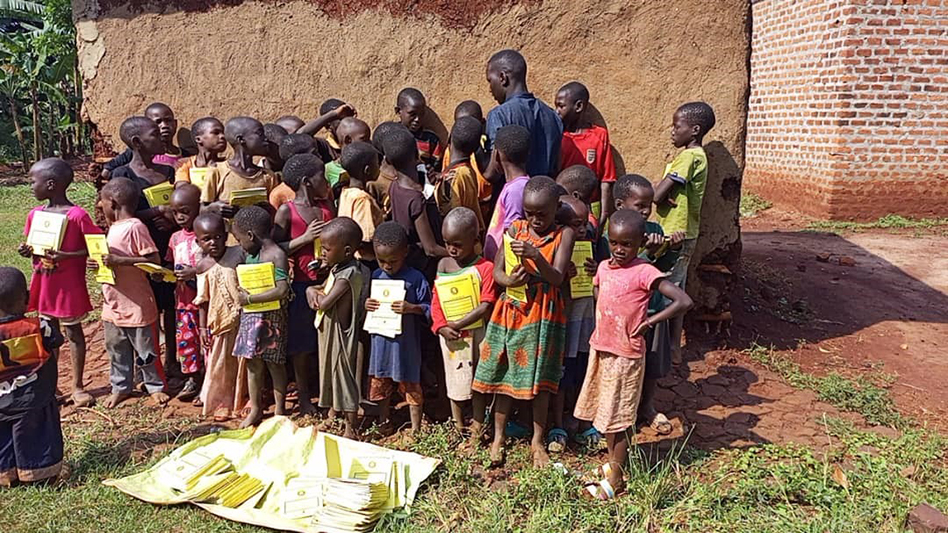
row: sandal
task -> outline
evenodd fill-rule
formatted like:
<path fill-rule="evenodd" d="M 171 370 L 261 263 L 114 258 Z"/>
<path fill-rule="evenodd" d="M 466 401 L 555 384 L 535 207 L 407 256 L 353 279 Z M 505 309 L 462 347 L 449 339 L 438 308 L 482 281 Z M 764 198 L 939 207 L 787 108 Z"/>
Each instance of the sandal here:
<path fill-rule="evenodd" d="M 657 413 L 649 424 L 649 427 L 659 435 L 665 436 L 670 435 L 673 431 L 673 426 L 666 416 L 662 413 Z"/>
<path fill-rule="evenodd" d="M 596 469 L 596 476 L 602 476 L 598 481 L 585 481 L 584 488 L 589 495 L 598 500 L 606 500 L 615 499 L 622 491 L 624 487 L 614 487 L 608 478 L 612 472 L 611 464 L 607 463 Z"/>
<path fill-rule="evenodd" d="M 510 438 L 519 439 L 527 438 L 532 435 L 532 432 L 527 428 L 514 421 L 507 421 L 505 428 L 505 436 Z"/>
<path fill-rule="evenodd" d="M 200 392 L 200 388 L 192 378 L 189 378 L 185 383 L 183 387 L 175 398 L 183 402 L 187 402 L 197 397 Z"/>
<path fill-rule="evenodd" d="M 604 447 L 606 443 L 605 436 L 593 427 L 575 436 L 574 439 L 576 443 L 587 448 L 596 450 Z"/>
<path fill-rule="evenodd" d="M 553 428 L 548 432 L 547 439 L 547 450 L 551 453 L 560 453 L 565 451 L 568 438 L 566 431 L 560 428 Z"/>

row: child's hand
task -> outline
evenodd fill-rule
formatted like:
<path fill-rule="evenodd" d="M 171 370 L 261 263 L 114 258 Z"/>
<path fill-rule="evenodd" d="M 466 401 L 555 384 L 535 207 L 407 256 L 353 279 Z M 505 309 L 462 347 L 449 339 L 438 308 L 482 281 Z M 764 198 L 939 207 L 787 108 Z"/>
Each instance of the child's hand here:
<path fill-rule="evenodd" d="M 656 233 L 646 235 L 646 239 L 645 248 L 647 253 L 650 257 L 654 257 L 655 253 L 659 250 L 664 243 L 664 236 Z"/>
<path fill-rule="evenodd" d="M 333 111 L 337 119 L 340 119 L 348 117 L 353 117 L 357 115 L 357 111 L 352 105 L 348 104 L 344 104 L 338 107 Z"/>
<path fill-rule="evenodd" d="M 183 267 L 174 271 L 175 276 L 178 281 L 186 281 L 191 280 L 196 278 L 196 274 L 197 270 L 193 267 Z"/>
<path fill-rule="evenodd" d="M 584 269 L 587 276 L 591 277 L 595 276 L 598 268 L 598 263 L 592 257 L 587 257 L 584 263 Z"/>
<path fill-rule="evenodd" d="M 536 260 L 539 256 L 539 252 L 537 248 L 527 242 L 518 240 L 513 240 L 511 243 L 511 249 L 514 254 L 524 259 Z"/>
<path fill-rule="evenodd" d="M 306 295 L 307 302 L 311 309 L 319 310 L 319 299 L 323 294 L 320 288 L 314 286 L 306 289 L 305 295 Z"/>
<path fill-rule="evenodd" d="M 570 262 L 567 267 L 566 274 L 566 279 L 570 279 L 574 277 L 578 274 L 576 266 L 574 263 Z"/>
<path fill-rule="evenodd" d="M 47 257 L 40 257 L 40 269 L 46 273 L 50 273 L 54 271 L 56 267 L 57 263 L 56 261 L 52 260 Z M 49 251 L 46 252 L 49 253 Z"/>
<path fill-rule="evenodd" d="M 239 209 L 239 207 L 231 205 L 230 203 L 222 202 L 217 203 L 220 214 L 223 218 L 233 218 L 236 214 Z"/>
<path fill-rule="evenodd" d="M 87 257 L 86 262 L 86 269 L 89 270 L 98 270 L 99 266 L 98 262 L 97 262 L 93 259 L 91 257 Z"/>
<path fill-rule="evenodd" d="M 645 335 L 645 334 L 652 326 L 650 319 L 647 319 L 638 325 L 632 334 L 632 337 L 636 337 Z"/>
<path fill-rule="evenodd" d="M 245 306 L 251 303 L 250 300 L 250 295 L 244 288 L 239 288 L 238 297 L 238 302 L 241 306 Z"/>
<path fill-rule="evenodd" d="M 380 301 L 370 298 L 365 301 L 365 309 L 370 312 L 377 311 L 380 307 Z"/>
<path fill-rule="evenodd" d="M 662 203 L 663 204 L 673 207 L 677 207 L 677 202 L 672 199 L 669 194 Z"/>
<path fill-rule="evenodd" d="M 149 277 L 153 282 L 160 283 L 164 282 L 164 277 L 162 273 L 158 272 L 154 272 L 150 274 L 149 273 Z"/>
<path fill-rule="evenodd" d="M 308 226 L 303 235 L 307 240 L 307 242 L 313 242 L 320 237 L 322 230 L 327 223 L 321 220 L 313 220 Z"/>
<path fill-rule="evenodd" d="M 510 286 L 515 287 L 521 286 L 526 284 L 527 280 L 529 279 L 529 275 L 526 270 L 522 265 L 517 265 L 513 270 L 510 275 L 511 282 Z"/>
<path fill-rule="evenodd" d="M 686 233 L 683 231 L 675 231 L 670 237 L 669 243 L 671 247 L 676 249 L 680 247 L 684 241 L 686 237 Z"/>
<path fill-rule="evenodd" d="M 32 257 L 33 254 L 33 250 L 31 246 L 25 243 L 21 243 L 18 248 L 18 254 L 23 257 L 28 258 Z"/>
<path fill-rule="evenodd" d="M 199 335 L 201 344 L 205 350 L 209 350 L 211 345 L 211 341 L 210 334 L 208 328 L 199 328 Z"/>
<path fill-rule="evenodd" d="M 460 339 L 460 332 L 456 329 L 449 326 L 446 326 L 439 328 L 438 333 L 440 335 L 447 341 L 454 341 Z"/>
<path fill-rule="evenodd" d="M 415 313 L 417 306 L 406 301 L 394 301 L 391 305 L 393 311 L 397 314 L 410 314 Z"/>
<path fill-rule="evenodd" d="M 102 264 L 106 267 L 113 268 L 119 265 L 116 262 L 116 257 L 111 254 L 104 254 L 101 258 Z"/>
<path fill-rule="evenodd" d="M 175 229 L 176 225 L 173 220 L 169 219 L 159 208 L 159 214 L 153 217 L 152 221 L 156 229 L 160 231 L 170 231 Z M 159 206 L 162 207 L 167 207 L 165 206 Z"/>

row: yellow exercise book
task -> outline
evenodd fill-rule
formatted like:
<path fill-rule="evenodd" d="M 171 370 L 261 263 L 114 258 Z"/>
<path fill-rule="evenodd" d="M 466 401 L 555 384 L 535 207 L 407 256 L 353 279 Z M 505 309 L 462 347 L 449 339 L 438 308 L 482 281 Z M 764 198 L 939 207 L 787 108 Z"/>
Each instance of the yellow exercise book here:
<path fill-rule="evenodd" d="M 156 264 L 148 262 L 140 262 L 133 265 L 151 275 L 157 273 L 162 275 L 162 282 L 173 283 L 177 281 L 174 272 L 168 269 Z"/>
<path fill-rule="evenodd" d="M 255 205 L 268 202 L 268 192 L 266 188 L 262 187 L 254 187 L 256 188 L 251 188 L 234 191 L 231 193 L 230 204 L 234 206 L 243 207 Z"/>
<path fill-rule="evenodd" d="M 275 273 L 275 265 L 271 262 L 266 262 L 257 264 L 246 264 L 238 265 L 236 269 L 239 285 L 251 295 L 263 293 L 276 287 Z M 251 304 L 243 306 L 243 311 L 248 312 L 261 312 L 277 310 L 281 308 L 281 302 L 279 300 L 267 302 L 255 302 Z"/>
<path fill-rule="evenodd" d="M 103 264 L 102 257 L 110 253 L 106 236 L 102 234 L 88 234 L 84 236 L 89 257 L 96 262 L 98 266 L 95 277 L 95 281 L 99 283 L 115 284 L 114 271 Z"/>
<path fill-rule="evenodd" d="M 215 170 L 213 167 L 193 167 L 193 166 L 188 169 L 190 182 L 194 185 L 203 190 L 204 186 L 207 181 L 209 173 Z"/>
<path fill-rule="evenodd" d="M 514 239 L 504 232 L 503 244 L 504 248 L 505 272 L 508 276 L 511 275 L 515 267 L 521 265 L 521 258 L 512 252 L 511 244 Z M 505 290 L 507 297 L 515 301 L 522 302 L 527 302 L 526 289 L 526 285 L 517 287 L 507 287 Z"/>
<path fill-rule="evenodd" d="M 456 322 L 474 310 L 480 303 L 480 280 L 474 268 L 469 267 L 454 273 L 440 273 L 435 281 L 436 288 L 441 306 L 447 321 Z M 483 326 L 483 320 L 478 321 L 463 329 L 466 330 L 477 329 Z"/>
<path fill-rule="evenodd" d="M 405 282 L 401 280 L 387 280 L 373 279 L 370 288 L 370 298 L 380 302 L 379 310 L 367 312 L 364 324 L 364 330 L 370 333 L 382 335 L 390 338 L 394 338 L 402 333 L 402 315 L 395 313 L 392 307 L 393 302 L 405 300 L 406 293 Z"/>
<path fill-rule="evenodd" d="M 331 270 L 328 276 L 323 285 L 323 289 L 322 290 L 324 294 L 328 294 L 330 291 L 334 283 L 334 276 Z M 320 327 L 325 315 L 325 311 L 321 309 L 318 309 L 315 316 L 314 325 L 317 330 Z"/>
<path fill-rule="evenodd" d="M 575 267 L 577 275 L 570 279 L 570 296 L 574 299 L 593 296 L 593 288 L 592 277 L 587 274 L 584 267 L 586 260 L 593 258 L 592 249 L 592 243 L 589 241 L 576 241 L 572 253 L 571 260 Z"/>
<path fill-rule="evenodd" d="M 60 214 L 43 211 L 36 211 L 33 215 L 29 232 L 27 238 L 27 244 L 32 247 L 34 255 L 45 256 L 46 250 L 54 250 L 58 251 L 62 242 L 67 224 L 67 216 L 64 214 Z"/>
<path fill-rule="evenodd" d="M 149 187 L 143 190 L 143 193 L 150 207 L 155 207 L 169 204 L 171 195 L 174 191 L 174 185 L 169 182 L 165 182 Z"/>

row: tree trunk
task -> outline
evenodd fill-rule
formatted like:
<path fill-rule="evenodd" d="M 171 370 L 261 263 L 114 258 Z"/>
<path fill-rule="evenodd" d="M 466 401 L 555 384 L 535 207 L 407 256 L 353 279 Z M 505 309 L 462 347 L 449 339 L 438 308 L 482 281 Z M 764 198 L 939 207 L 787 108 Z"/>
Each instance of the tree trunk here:
<path fill-rule="evenodd" d="M 43 156 L 42 133 L 42 128 L 40 118 L 39 104 L 36 84 L 34 81 L 30 86 L 30 93 L 32 109 L 33 143 L 33 156 L 34 160 L 39 161 Z"/>
<path fill-rule="evenodd" d="M 52 101 L 47 100 L 47 119 L 48 129 L 47 133 L 48 137 L 47 154 L 54 157 L 57 146 L 57 140 L 58 132 L 55 126 L 54 109 L 54 105 Z"/>
<path fill-rule="evenodd" d="M 74 130 L 76 142 L 75 141 L 76 153 L 82 155 L 84 152 L 84 143 L 85 131 L 84 124 L 81 118 L 82 92 L 82 82 L 81 73 L 79 69 L 78 60 L 74 62 L 73 83 L 74 81 L 74 94 L 75 98 L 71 100 L 70 105 L 73 111 L 73 119 L 76 126 Z"/>
<path fill-rule="evenodd" d="M 8 98 L 8 102 L 13 123 L 15 130 L 15 135 L 18 141 L 21 153 L 22 162 L 24 169 L 28 169 L 31 163 L 24 135 L 19 123 L 19 119 L 15 99 Z"/>

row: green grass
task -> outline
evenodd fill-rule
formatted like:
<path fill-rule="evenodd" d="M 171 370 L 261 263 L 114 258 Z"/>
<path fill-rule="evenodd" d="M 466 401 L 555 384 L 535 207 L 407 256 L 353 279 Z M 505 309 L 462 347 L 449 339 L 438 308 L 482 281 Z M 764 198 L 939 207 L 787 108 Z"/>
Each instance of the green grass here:
<path fill-rule="evenodd" d="M 948 225 L 948 218 L 931 218 L 913 219 L 894 214 L 888 214 L 875 221 L 869 222 L 827 221 L 821 220 L 812 222 L 807 226 L 807 230 L 834 232 L 848 231 L 853 232 L 874 229 L 900 229 L 933 230 Z"/>
<path fill-rule="evenodd" d="M 757 215 L 760 212 L 771 208 L 773 203 L 753 193 L 744 193 L 741 197 L 739 206 L 740 216 L 743 218 L 750 218 Z"/>

